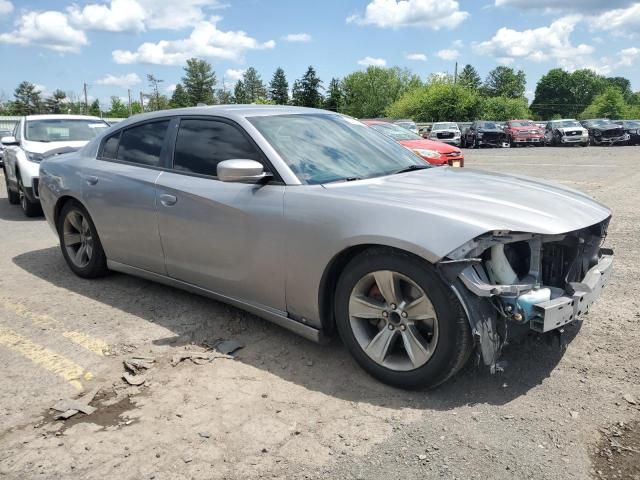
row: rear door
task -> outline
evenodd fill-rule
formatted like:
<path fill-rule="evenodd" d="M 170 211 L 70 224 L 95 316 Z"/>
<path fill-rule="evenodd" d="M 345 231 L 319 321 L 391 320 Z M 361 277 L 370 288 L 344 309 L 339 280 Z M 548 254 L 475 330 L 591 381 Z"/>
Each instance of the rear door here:
<path fill-rule="evenodd" d="M 158 233 L 155 183 L 166 163 L 166 146 L 169 142 L 170 117 L 137 124 L 117 132 L 106 138 L 101 145 L 96 160 L 87 164 L 84 181 L 84 201 L 94 221 L 108 259 L 114 261 L 156 273 L 165 274 L 164 258 Z"/>
<path fill-rule="evenodd" d="M 284 185 L 278 179 L 263 185 L 222 182 L 217 179 L 217 163 L 230 159 L 251 159 L 261 162 L 272 172 L 266 158 L 246 132 L 238 125 L 226 119 L 211 117 L 186 117 L 181 119 L 174 146 L 172 170 L 162 173 L 157 182 L 157 203 L 159 210 L 159 228 L 169 276 L 201 287 L 214 292 L 285 311 L 284 250 L 283 219 Z"/>

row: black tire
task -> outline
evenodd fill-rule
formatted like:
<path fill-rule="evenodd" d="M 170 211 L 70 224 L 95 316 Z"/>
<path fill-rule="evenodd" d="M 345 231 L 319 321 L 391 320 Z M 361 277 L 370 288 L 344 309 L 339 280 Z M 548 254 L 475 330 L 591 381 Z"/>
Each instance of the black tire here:
<path fill-rule="evenodd" d="M 512 137 L 508 137 L 507 140 L 508 143 L 511 148 L 515 148 L 517 146 L 513 140 L 513 138 Z"/>
<path fill-rule="evenodd" d="M 95 278 L 104 276 L 109 273 L 106 257 L 99 238 L 97 230 L 88 212 L 79 202 L 73 201 L 68 201 L 63 207 L 58 217 L 56 226 L 59 236 L 62 253 L 70 269 L 77 275 L 83 278 Z M 79 212 L 87 221 L 92 240 L 92 254 L 89 258 L 88 263 L 84 267 L 77 266 L 70 257 L 65 243 L 64 228 L 65 219 L 74 212 Z"/>
<path fill-rule="evenodd" d="M 469 324 L 462 306 L 453 291 L 443 282 L 433 266 L 406 253 L 380 248 L 373 248 L 358 255 L 347 265 L 337 284 L 335 300 L 335 314 L 337 329 L 345 345 L 358 364 L 371 375 L 382 382 L 398 388 L 409 389 L 433 388 L 449 379 L 466 364 L 473 349 L 473 340 Z M 397 272 L 411 279 L 424 291 L 431 302 L 438 318 L 438 340 L 432 355 L 426 363 L 413 370 L 392 370 L 376 362 L 367 355 L 356 338 L 351 326 L 349 314 L 349 304 L 351 293 L 358 281 L 366 275 L 379 270 L 389 270 Z"/>
<path fill-rule="evenodd" d="M 33 202 L 27 197 L 24 186 L 20 177 L 18 177 L 18 196 L 21 207 L 25 216 L 30 217 L 38 217 L 43 215 L 41 205 L 37 202 Z"/>
<path fill-rule="evenodd" d="M 465 141 L 465 136 L 462 136 L 461 140 L 460 141 L 460 148 L 467 148 L 466 139 Z"/>
<path fill-rule="evenodd" d="M 473 140 L 473 148 L 475 149 L 479 149 L 480 147 L 480 145 L 477 137 L 474 137 Z"/>
<path fill-rule="evenodd" d="M 6 170 L 3 167 L 3 171 L 5 180 L 6 191 L 7 191 L 8 202 L 13 205 L 16 205 L 20 203 L 20 198 L 19 193 L 11 189 L 9 184 L 8 177 Z"/>

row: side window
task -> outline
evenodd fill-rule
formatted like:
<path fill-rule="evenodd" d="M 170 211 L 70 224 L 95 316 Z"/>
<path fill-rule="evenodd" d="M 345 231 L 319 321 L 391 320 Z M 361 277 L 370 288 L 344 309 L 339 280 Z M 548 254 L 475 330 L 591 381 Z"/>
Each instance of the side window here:
<path fill-rule="evenodd" d="M 22 137 L 21 132 L 22 121 L 19 121 L 16 125 L 14 131 L 14 136 L 18 142 L 20 142 Z"/>
<path fill-rule="evenodd" d="M 103 145 L 102 152 L 100 156 L 101 158 L 110 159 L 116 159 L 116 156 L 120 139 L 121 132 L 117 132 L 106 139 Z"/>
<path fill-rule="evenodd" d="M 222 161 L 232 159 L 249 159 L 261 161 L 261 154 L 238 127 L 220 121 L 201 119 L 183 119 L 180 123 L 175 146 L 173 166 L 175 170 L 212 176 L 217 176 L 217 164 Z"/>
<path fill-rule="evenodd" d="M 147 123 L 129 128 L 123 131 L 121 135 L 116 158 L 120 160 L 150 166 L 160 166 L 160 155 L 167 131 L 169 120 L 159 121 L 160 122 Z"/>

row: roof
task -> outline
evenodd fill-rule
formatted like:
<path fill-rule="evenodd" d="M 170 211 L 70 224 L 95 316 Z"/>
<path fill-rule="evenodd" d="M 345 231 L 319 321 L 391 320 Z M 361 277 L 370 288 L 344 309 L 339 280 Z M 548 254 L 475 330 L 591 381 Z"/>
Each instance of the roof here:
<path fill-rule="evenodd" d="M 78 115 L 56 114 L 46 114 L 44 115 L 30 115 L 26 116 L 26 120 L 48 120 L 52 119 L 69 120 L 91 120 L 100 121 L 104 120 L 96 116 Z"/>
<path fill-rule="evenodd" d="M 391 124 L 391 122 L 383 121 L 385 120 L 369 119 L 360 119 L 360 123 L 361 122 L 367 125 L 387 124 Z"/>

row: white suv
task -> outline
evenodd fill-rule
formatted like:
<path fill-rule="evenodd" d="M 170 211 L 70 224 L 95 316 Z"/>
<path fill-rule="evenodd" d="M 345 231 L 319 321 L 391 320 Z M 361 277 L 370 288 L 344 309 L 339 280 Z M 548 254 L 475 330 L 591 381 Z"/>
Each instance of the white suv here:
<path fill-rule="evenodd" d="M 17 123 L 13 132 L 13 136 L 3 137 L 1 141 L 4 148 L 4 173 L 9 203 L 15 204 L 20 203 L 25 215 L 31 217 L 41 215 L 41 211 L 38 192 L 39 165 L 42 160 L 50 155 L 78 149 L 110 126 L 105 121 L 97 117 L 74 115 L 33 115 L 24 117 Z"/>

